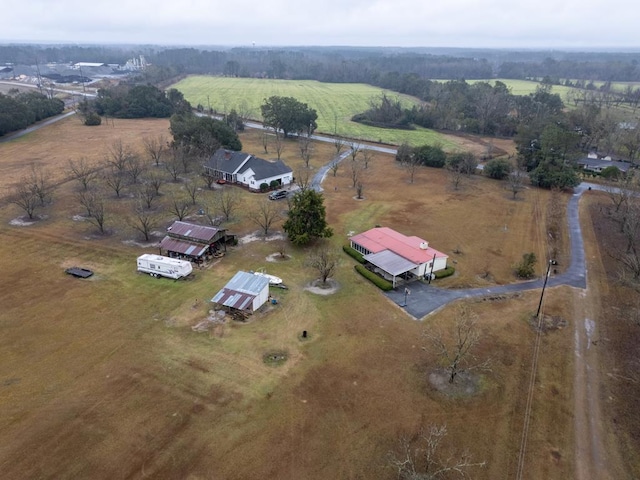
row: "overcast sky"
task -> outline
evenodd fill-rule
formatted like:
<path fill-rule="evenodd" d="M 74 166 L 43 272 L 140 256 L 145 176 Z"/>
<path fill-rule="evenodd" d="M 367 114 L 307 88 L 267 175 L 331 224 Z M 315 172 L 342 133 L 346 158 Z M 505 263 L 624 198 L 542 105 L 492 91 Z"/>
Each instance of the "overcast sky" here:
<path fill-rule="evenodd" d="M 253 45 L 261 46 L 312 45 L 539 48 L 640 47 L 640 6 L 633 0 L 345 0 L 297 1 L 286 0 L 3 0 L 0 7 L 0 42 L 121 43 L 172 45 Z"/>

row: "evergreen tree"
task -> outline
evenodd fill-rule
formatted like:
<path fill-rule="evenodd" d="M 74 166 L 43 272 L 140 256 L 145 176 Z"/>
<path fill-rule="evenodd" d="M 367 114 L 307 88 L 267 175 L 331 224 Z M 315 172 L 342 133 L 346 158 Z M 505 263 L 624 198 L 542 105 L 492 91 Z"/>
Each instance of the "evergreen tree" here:
<path fill-rule="evenodd" d="M 330 237 L 333 233 L 332 229 L 328 227 L 325 216 L 325 211 L 324 200 L 322 194 L 311 189 L 305 189 L 297 192 L 292 199 L 287 219 L 283 226 L 284 231 L 287 233 L 288 237 L 294 244 L 299 246 L 309 244 L 313 239 Z"/>

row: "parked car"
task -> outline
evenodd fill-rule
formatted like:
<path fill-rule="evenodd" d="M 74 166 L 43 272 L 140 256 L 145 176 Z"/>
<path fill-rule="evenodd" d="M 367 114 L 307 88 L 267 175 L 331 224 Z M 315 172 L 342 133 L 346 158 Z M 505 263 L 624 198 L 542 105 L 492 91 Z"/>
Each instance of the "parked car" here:
<path fill-rule="evenodd" d="M 286 190 L 279 190 L 281 191 L 276 191 L 269 194 L 269 199 L 273 200 L 277 200 L 282 199 L 287 197 L 288 193 Z"/>

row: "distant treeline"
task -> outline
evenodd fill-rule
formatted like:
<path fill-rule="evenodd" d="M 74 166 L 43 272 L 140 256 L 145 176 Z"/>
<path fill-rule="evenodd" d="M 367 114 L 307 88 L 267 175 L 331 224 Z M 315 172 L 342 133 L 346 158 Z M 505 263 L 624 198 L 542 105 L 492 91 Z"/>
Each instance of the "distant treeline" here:
<path fill-rule="evenodd" d="M 52 62 L 66 63 L 85 61 L 123 64 L 128 59 L 141 54 L 165 76 L 181 74 L 213 74 L 244 77 L 259 77 L 285 79 L 311 79 L 326 82 L 355 82 L 382 86 L 391 79 L 411 75 L 421 79 L 488 79 L 492 78 L 521 79 L 531 78 L 572 79 L 587 81 L 640 81 L 640 52 L 595 52 L 519 51 L 463 49 L 320 47 L 243 48 L 177 48 L 150 46 L 86 46 L 64 45 L 56 46 L 10 45 L 0 47 L 0 63 L 30 64 Z"/>
<path fill-rule="evenodd" d="M 36 122 L 61 113 L 64 109 L 64 102 L 56 98 L 51 99 L 37 92 L 19 93 L 15 90 L 8 95 L 0 94 L 0 136 L 10 132 L 22 129 L 28 127 Z"/>

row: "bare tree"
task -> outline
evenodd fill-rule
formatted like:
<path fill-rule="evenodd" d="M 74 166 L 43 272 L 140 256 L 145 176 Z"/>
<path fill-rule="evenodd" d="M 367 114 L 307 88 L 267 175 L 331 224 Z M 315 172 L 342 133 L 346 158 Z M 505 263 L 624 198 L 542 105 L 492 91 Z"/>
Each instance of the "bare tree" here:
<path fill-rule="evenodd" d="M 470 478 L 468 471 L 474 468 L 481 468 L 486 466 L 486 462 L 473 462 L 469 453 L 465 451 L 458 453 L 445 450 L 442 443 L 447 434 L 447 429 L 445 425 L 430 425 L 427 431 L 421 429 L 417 436 L 412 439 L 406 437 L 400 438 L 399 452 L 389 452 L 389 466 L 395 470 L 399 480 L 441 480 L 457 478 L 462 479 Z"/>
<path fill-rule="evenodd" d="M 358 182 L 358 183 L 356 186 L 357 199 L 362 199 L 363 197 L 363 193 L 364 187 L 362 183 L 363 182 Z"/>
<path fill-rule="evenodd" d="M 604 190 L 614 206 L 614 210 L 612 213 L 614 217 L 622 211 L 627 204 L 630 197 L 634 196 L 638 188 L 638 184 L 637 179 L 632 172 L 628 172 L 618 181 L 616 186 L 608 184 L 604 187 Z"/>
<path fill-rule="evenodd" d="M 274 144 L 277 156 L 277 159 L 280 160 L 285 148 L 285 145 L 283 136 L 281 136 L 277 130 L 276 131 L 275 129 L 273 139 L 274 137 Z"/>
<path fill-rule="evenodd" d="M 184 186 L 188 196 L 191 199 L 191 203 L 194 207 L 196 204 L 197 198 L 200 191 L 199 187 L 197 182 L 193 181 L 187 181 Z"/>
<path fill-rule="evenodd" d="M 449 383 L 454 383 L 456 377 L 462 373 L 474 370 L 489 370 L 490 360 L 480 361 L 474 355 L 473 350 L 478 344 L 481 337 L 476 325 L 475 317 L 465 305 L 460 305 L 458 309 L 454 326 L 454 337 L 448 345 L 444 340 L 442 333 L 425 330 L 423 334 L 445 365 L 445 370 L 449 377 Z M 429 351 L 429 346 L 424 348 Z"/>
<path fill-rule="evenodd" d="M 313 147 L 310 136 L 305 134 L 298 136 L 298 144 L 301 156 L 301 157 L 307 169 L 310 167 L 310 160 L 312 155 Z"/>
<path fill-rule="evenodd" d="M 334 177 L 336 177 L 340 166 L 340 162 L 338 158 L 335 158 L 329 167 L 332 172 Z"/>
<path fill-rule="evenodd" d="M 97 170 L 91 166 L 85 158 L 82 157 L 76 161 L 69 159 L 69 167 L 72 177 L 79 182 L 84 191 L 88 190 L 89 185 L 97 178 Z"/>
<path fill-rule="evenodd" d="M 50 203 L 52 199 L 52 195 L 55 188 L 51 181 L 51 177 L 48 171 L 38 166 L 32 165 L 30 171 L 28 178 L 24 182 L 34 191 L 40 202 L 40 206 L 45 206 L 46 203 Z"/>
<path fill-rule="evenodd" d="M 356 160 L 352 160 L 348 163 L 350 163 L 350 171 L 352 184 L 352 188 L 356 188 L 357 185 L 362 175 L 363 167 L 360 161 Z"/>
<path fill-rule="evenodd" d="M 288 241 L 284 239 L 282 239 L 275 242 L 275 246 L 279 255 L 281 259 L 285 259 L 287 256 L 287 252 L 289 245 Z"/>
<path fill-rule="evenodd" d="M 141 176 L 145 170 L 145 164 L 141 160 L 138 155 L 130 155 L 127 159 L 125 166 L 125 170 L 131 181 L 134 185 L 138 183 Z"/>
<path fill-rule="evenodd" d="M 460 165 L 451 166 L 447 166 L 448 175 L 452 186 L 456 191 L 459 190 L 462 185 L 463 176 L 464 176 L 463 170 Z"/>
<path fill-rule="evenodd" d="M 349 141 L 348 145 L 350 149 L 349 155 L 351 156 L 351 160 L 355 162 L 356 161 L 358 156 L 362 149 L 362 145 L 358 142 L 354 141 Z"/>
<path fill-rule="evenodd" d="M 177 217 L 181 221 L 185 219 L 189 215 L 191 205 L 189 200 L 182 197 L 174 196 L 171 200 L 169 207 L 169 211 Z"/>
<path fill-rule="evenodd" d="M 269 230 L 273 224 L 282 218 L 281 210 L 277 202 L 265 198 L 259 202 L 255 209 L 248 212 L 248 217 L 261 228 L 265 237 L 268 235 Z"/>
<path fill-rule="evenodd" d="M 243 124 L 248 120 L 251 119 L 255 112 L 250 106 L 248 102 L 243 98 L 238 105 L 237 109 L 237 113 Z"/>
<path fill-rule="evenodd" d="M 268 154 L 269 136 L 271 135 L 265 130 L 264 130 L 261 135 L 261 140 L 265 155 L 266 154 Z"/>
<path fill-rule="evenodd" d="M 327 280 L 335 271 L 339 264 L 339 257 L 334 251 L 325 246 L 316 249 L 311 252 L 305 261 L 305 265 L 314 269 L 318 273 L 323 285 L 326 285 Z"/>
<path fill-rule="evenodd" d="M 124 178 L 113 166 L 108 166 L 105 173 L 103 174 L 103 178 L 104 184 L 112 190 L 113 190 L 116 195 L 119 199 L 125 186 Z"/>
<path fill-rule="evenodd" d="M 220 226 L 222 218 L 218 213 L 215 206 L 215 201 L 213 205 L 211 202 L 205 201 L 203 207 L 204 214 L 208 221 L 211 226 Z"/>
<path fill-rule="evenodd" d="M 106 214 L 104 198 L 103 194 L 101 192 L 89 191 L 81 191 L 77 197 L 79 202 L 85 209 L 87 213 L 86 219 L 97 227 L 101 233 L 105 233 L 105 226 Z"/>
<path fill-rule="evenodd" d="M 508 175 L 507 179 L 510 191 L 512 192 L 514 201 L 516 198 L 518 193 L 524 189 L 524 183 L 527 175 L 523 169 L 517 168 Z"/>
<path fill-rule="evenodd" d="M 117 139 L 109 146 L 105 155 L 106 161 L 112 165 L 120 173 L 124 173 L 127 167 L 127 163 L 130 157 L 134 155 L 130 147 L 124 144 L 121 139 Z"/>
<path fill-rule="evenodd" d="M 301 168 L 296 171 L 295 176 L 295 181 L 301 191 L 307 190 L 311 186 L 312 178 L 310 171 L 307 169 Z"/>
<path fill-rule="evenodd" d="M 412 185 L 414 182 L 415 175 L 421 166 L 419 159 L 412 153 L 404 157 L 401 161 L 401 166 L 406 170 L 409 175 L 409 180 Z"/>
<path fill-rule="evenodd" d="M 234 215 L 241 202 L 240 196 L 235 188 L 231 187 L 225 187 L 215 192 L 215 200 L 216 210 L 221 213 L 225 221 L 229 221 Z"/>
<path fill-rule="evenodd" d="M 212 189 L 216 179 L 213 175 L 209 174 L 208 170 L 206 170 L 203 166 L 200 173 L 200 175 L 202 178 L 203 182 L 207 189 L 211 190 Z"/>
<path fill-rule="evenodd" d="M 10 202 L 16 205 L 26 212 L 29 219 L 34 219 L 35 212 L 40 202 L 37 194 L 35 190 L 25 183 L 21 183 L 15 188 L 12 196 Z"/>
<path fill-rule="evenodd" d="M 631 253 L 636 254 L 635 252 L 640 246 L 639 235 L 640 237 L 640 201 L 636 195 L 628 199 L 626 203 L 622 207 L 620 212 L 621 222 L 621 231 L 626 241 L 626 245 L 625 250 L 627 254 Z M 638 253 L 640 254 L 640 249 Z"/>
<path fill-rule="evenodd" d="M 345 139 L 343 137 L 335 135 L 334 138 L 333 144 L 336 151 L 336 157 L 339 157 L 344 149 L 346 145 Z"/>
<path fill-rule="evenodd" d="M 145 241 L 149 242 L 151 231 L 158 226 L 159 220 L 157 214 L 145 208 L 142 204 L 138 204 L 134 209 L 133 216 L 128 220 L 131 227 L 139 232 L 143 235 Z"/>
<path fill-rule="evenodd" d="M 156 196 L 160 196 L 160 189 L 165 182 L 165 177 L 161 172 L 157 171 L 153 171 L 148 173 L 145 178 L 143 183 L 152 186 L 155 191 Z"/>
<path fill-rule="evenodd" d="M 364 168 L 367 169 L 369 168 L 369 164 L 372 162 L 375 157 L 375 152 L 373 149 L 369 148 L 363 148 L 362 151 L 362 156 L 363 160 Z"/>
<path fill-rule="evenodd" d="M 138 189 L 137 194 L 140 204 L 145 206 L 147 209 L 151 209 L 155 200 L 157 199 L 158 195 L 157 190 L 154 185 L 150 182 L 146 182 Z"/>
<path fill-rule="evenodd" d="M 183 168 L 182 156 L 187 154 L 182 147 L 175 147 L 170 150 L 169 155 L 167 160 L 164 164 L 165 169 L 170 175 L 172 180 L 175 182 L 179 181 L 179 176 Z"/>
<path fill-rule="evenodd" d="M 143 140 L 145 151 L 151 162 L 155 164 L 156 167 L 160 166 L 162 162 L 162 158 L 166 152 L 167 146 L 167 142 L 163 134 L 155 137 L 144 137 Z"/>
<path fill-rule="evenodd" d="M 180 147 L 181 153 L 178 158 L 180 159 L 182 167 L 182 173 L 186 174 L 189 173 L 194 162 L 195 156 L 192 151 L 191 153 L 188 148 L 184 147 Z"/>

